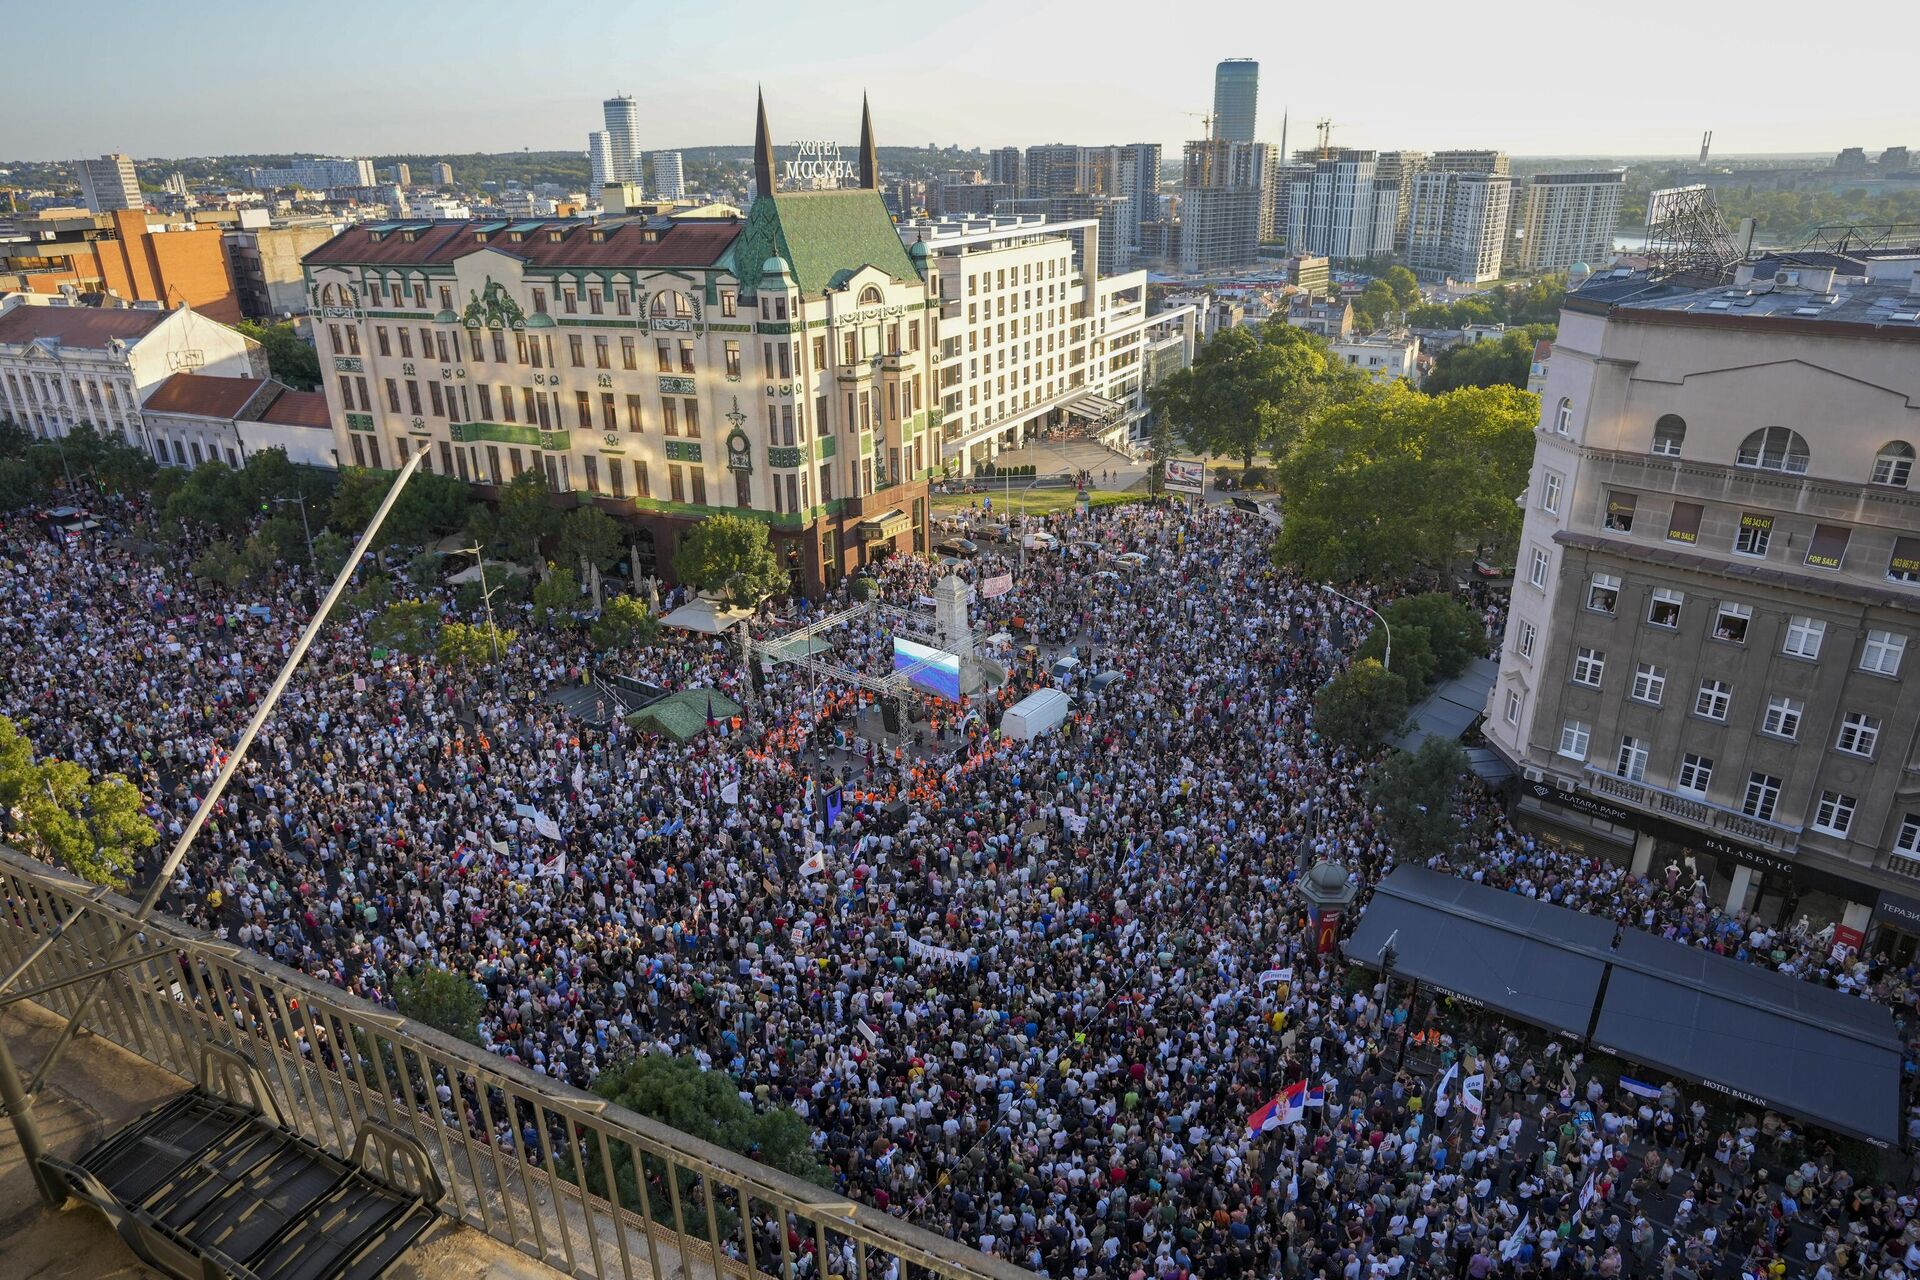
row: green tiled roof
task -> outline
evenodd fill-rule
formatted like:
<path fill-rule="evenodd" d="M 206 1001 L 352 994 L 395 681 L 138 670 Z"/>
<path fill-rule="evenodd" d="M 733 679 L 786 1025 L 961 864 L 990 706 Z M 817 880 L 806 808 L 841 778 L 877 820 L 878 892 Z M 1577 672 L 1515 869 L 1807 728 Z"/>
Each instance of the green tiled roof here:
<path fill-rule="evenodd" d="M 777 256 L 787 260 L 803 295 L 819 296 L 865 265 L 872 266 L 898 280 L 917 278 L 918 273 L 897 234 L 879 192 L 871 189 L 842 189 L 825 191 L 780 193 L 756 199 L 729 251 L 734 272 L 748 295 L 756 292 L 765 260 Z"/>

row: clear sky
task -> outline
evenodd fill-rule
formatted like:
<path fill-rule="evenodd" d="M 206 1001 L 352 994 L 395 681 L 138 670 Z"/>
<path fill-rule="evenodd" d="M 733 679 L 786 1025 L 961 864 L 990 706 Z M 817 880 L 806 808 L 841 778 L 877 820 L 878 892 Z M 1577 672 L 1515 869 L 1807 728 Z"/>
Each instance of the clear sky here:
<path fill-rule="evenodd" d="M 1711 127 L 1718 154 L 1920 145 L 1920 124 L 1901 54 L 1849 68 L 1864 32 L 1909 30 L 1912 11 L 1903 0 L 1855 0 L 1827 50 L 1783 14 L 1765 34 L 1738 31 L 1731 15 L 1763 13 L 1709 0 L 1621 0 L 1591 5 L 1505 0 L 1469 5 L 1384 0 L 1352 5 L 1303 5 L 1274 0 L 903 0 L 890 4 L 748 0 L 598 1 L 190 0 L 182 4 L 95 0 L 72 40 L 14 60 L 0 84 L 0 159 L 65 159 L 119 150 L 141 157 L 266 152 L 370 154 L 579 149 L 600 120 L 600 100 L 621 91 L 637 98 L 644 148 L 750 143 L 754 85 L 764 84 L 776 141 L 857 138 L 859 92 L 868 90 L 885 145 L 1178 142 L 1198 135 L 1219 58 L 1247 56 L 1261 61 L 1259 136 L 1278 143 L 1283 105 L 1291 108 L 1290 147 L 1309 143 L 1315 118 L 1332 118 L 1335 144 L 1382 148 L 1498 147 L 1515 154 L 1686 154 Z"/>

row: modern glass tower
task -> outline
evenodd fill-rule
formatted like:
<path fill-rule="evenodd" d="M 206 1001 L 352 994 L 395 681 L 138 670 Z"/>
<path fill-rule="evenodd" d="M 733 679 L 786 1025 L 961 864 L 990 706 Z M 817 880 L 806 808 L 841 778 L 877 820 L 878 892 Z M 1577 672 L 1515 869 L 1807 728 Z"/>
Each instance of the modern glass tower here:
<path fill-rule="evenodd" d="M 1241 58 L 1224 60 L 1217 65 L 1213 111 L 1214 117 L 1213 140 L 1232 142 L 1251 142 L 1255 140 L 1259 65 L 1256 60 Z"/>

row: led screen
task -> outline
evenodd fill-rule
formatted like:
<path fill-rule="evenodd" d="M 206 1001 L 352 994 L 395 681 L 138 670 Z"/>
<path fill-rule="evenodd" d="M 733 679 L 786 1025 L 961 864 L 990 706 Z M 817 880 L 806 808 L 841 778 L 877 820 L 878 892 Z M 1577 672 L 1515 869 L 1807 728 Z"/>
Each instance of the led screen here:
<path fill-rule="evenodd" d="M 925 691 L 957 702 L 959 695 L 959 659 L 957 655 L 896 636 L 893 640 L 893 668 L 895 672 L 918 666 L 909 677 L 910 683 Z"/>

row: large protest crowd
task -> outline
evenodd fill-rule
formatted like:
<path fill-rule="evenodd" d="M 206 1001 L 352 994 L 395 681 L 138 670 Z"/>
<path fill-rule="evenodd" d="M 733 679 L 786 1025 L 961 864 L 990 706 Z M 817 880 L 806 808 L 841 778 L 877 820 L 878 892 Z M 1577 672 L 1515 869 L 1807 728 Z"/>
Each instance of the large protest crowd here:
<path fill-rule="evenodd" d="M 1315 949 L 1297 880 L 1320 856 L 1337 855 L 1365 891 L 1394 861 L 1366 798 L 1367 760 L 1316 734 L 1310 698 L 1367 630 L 1364 612 L 1269 566 L 1261 523 L 1233 510 L 1135 504 L 1058 522 L 1060 548 L 945 567 L 899 555 L 874 572 L 883 600 L 911 609 L 943 572 L 1017 577 L 1011 593 L 974 600 L 976 634 L 1006 633 L 1007 685 L 914 724 L 924 750 L 877 749 L 853 767 L 836 747 L 872 724 L 849 686 L 783 666 L 753 689 L 735 644 L 676 634 L 603 663 L 578 632 L 521 625 L 500 680 L 394 652 L 373 660 L 362 614 L 345 607 L 321 636 L 166 896 L 174 914 L 371 1000 L 391 1001 L 394 975 L 428 965 L 468 975 L 487 992 L 480 1042 L 552 1078 L 586 1088 L 609 1063 L 636 1053 L 677 1053 L 731 1074 L 756 1106 L 790 1106 L 812 1126 L 818 1157 L 846 1194 L 1051 1277 L 1731 1276 L 1920 1277 L 1914 1181 L 1862 1167 L 1831 1138 L 1769 1113 L 1742 1114 L 1676 1084 L 1624 1087 L 1558 1044 L 1376 980 Z M 25 519 L 0 531 L 0 706 L 44 752 L 130 776 L 150 798 L 162 835 L 149 867 L 183 827 L 306 617 L 300 574 L 229 592 L 117 539 L 125 510 L 92 542 L 56 547 Z M 1648 878 L 1520 836 L 1477 790 L 1463 802 L 1463 845 L 1435 865 L 1885 1001 L 1911 1021 L 1913 970 L 1833 951 L 1830 936 L 1718 911 L 1692 876 L 1662 867 Z M 746 708 L 685 743 L 613 721 L 593 728 L 551 699 L 605 667 L 672 689 L 713 688 Z M 1063 643 L 1088 653 L 1068 723 L 1030 742 L 995 735 L 1001 709 L 1041 683 Z M 877 670 L 884 629 L 868 621 L 842 638 L 857 666 Z M 801 1275 L 853 1274 L 796 1235 Z M 1295 1082 L 1309 1089 L 1268 1128 L 1248 1121 Z M 820 775 L 848 771 L 831 827 Z M 1470 1108 L 1441 1069 L 1486 1080 Z"/>

